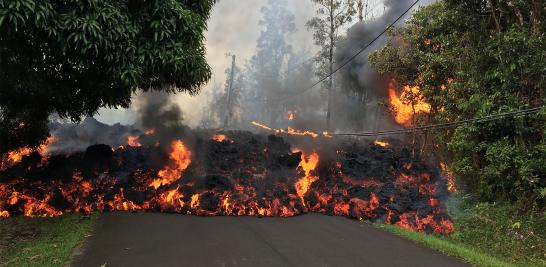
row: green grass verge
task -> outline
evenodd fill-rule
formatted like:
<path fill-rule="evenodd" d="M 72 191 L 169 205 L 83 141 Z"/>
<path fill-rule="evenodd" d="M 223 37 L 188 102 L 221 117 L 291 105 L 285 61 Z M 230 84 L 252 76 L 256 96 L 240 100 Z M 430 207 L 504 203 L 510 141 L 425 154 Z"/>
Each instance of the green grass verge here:
<path fill-rule="evenodd" d="M 380 228 L 422 244 L 449 255 L 460 258 L 476 266 L 546 266 L 546 216 L 544 212 L 530 210 L 523 212 L 518 210 L 513 204 L 501 204 L 473 203 L 460 198 L 455 205 L 450 204 L 455 228 L 454 233 L 448 237 L 436 235 L 428 235 L 412 232 L 392 225 L 379 225 Z"/>
<path fill-rule="evenodd" d="M 465 247 L 464 245 L 458 244 L 445 238 L 434 235 L 428 235 L 409 231 L 399 227 L 391 225 L 379 225 L 378 227 L 400 236 L 404 237 L 443 253 L 452 256 L 459 258 L 475 266 L 494 267 L 510 267 L 515 265 L 485 254 L 478 252 L 474 249 Z"/>
<path fill-rule="evenodd" d="M 21 217 L 17 217 L 0 220 L 0 232 L 9 233 L 8 240 L 4 238 L 0 255 L 0 266 L 65 266 L 69 260 L 74 249 L 81 244 L 84 239 L 90 232 L 97 215 L 84 216 L 79 214 L 71 214 L 57 218 L 35 219 Z"/>

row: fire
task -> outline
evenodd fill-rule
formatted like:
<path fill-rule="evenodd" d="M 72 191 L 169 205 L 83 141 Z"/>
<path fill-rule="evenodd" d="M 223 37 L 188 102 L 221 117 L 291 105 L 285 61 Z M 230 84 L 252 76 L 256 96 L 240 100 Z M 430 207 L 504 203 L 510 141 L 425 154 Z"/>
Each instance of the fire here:
<path fill-rule="evenodd" d="M 139 141 L 139 137 L 135 136 L 128 136 L 127 139 L 127 144 L 132 147 L 141 147 L 142 145 Z"/>
<path fill-rule="evenodd" d="M 324 156 L 318 152 L 297 154 L 300 150 L 294 149 L 279 139 L 257 138 L 249 133 L 239 134 L 230 132 L 229 140 L 233 140 L 233 150 L 221 145 L 210 145 L 205 149 L 192 151 L 180 140 L 173 141 L 168 152 L 154 145 L 144 148 L 133 148 L 130 154 L 124 149 L 113 149 L 112 159 L 117 163 L 116 169 L 105 170 L 98 167 L 90 172 L 81 172 L 89 163 L 85 161 L 87 152 L 73 155 L 74 160 L 66 161 L 68 174 L 52 178 L 35 174 L 50 173 L 56 164 L 39 164 L 24 161 L 11 171 L 7 172 L 0 171 L 0 176 L 9 176 L 0 182 L 0 218 L 21 215 L 31 217 L 53 217 L 76 212 L 90 213 L 96 211 L 156 211 L 204 216 L 269 216 L 288 217 L 313 212 L 331 215 L 339 215 L 361 220 L 373 220 L 401 226 L 416 231 L 449 235 L 454 229 L 445 205 L 445 190 L 441 190 L 447 178 L 437 172 L 438 167 L 417 161 L 413 163 L 395 153 L 384 159 L 380 149 L 370 149 L 374 144 L 346 144 L 334 148 L 337 153 Z M 146 157 L 151 154 L 168 157 L 167 164 L 158 168 L 151 158 Z M 372 172 L 366 172 L 366 166 L 383 166 Z M 124 173 L 121 177 L 118 165 L 122 167 Z M 376 146 L 387 142 L 377 140 Z M 393 146 L 392 152 L 399 151 Z M 26 171 L 35 167 L 35 171 Z"/>
<path fill-rule="evenodd" d="M 399 97 L 397 93 L 396 81 L 392 79 L 389 84 L 388 92 L 391 106 L 394 110 L 395 114 L 395 121 L 399 124 L 408 127 L 414 126 L 413 120 L 414 116 L 423 113 L 430 113 L 431 108 L 430 104 L 427 103 L 422 100 L 421 91 L 419 87 L 404 86 L 403 91 Z M 405 101 L 412 96 L 418 101 L 412 104 Z"/>
<path fill-rule="evenodd" d="M 199 202 L 200 194 L 195 194 L 191 196 L 191 200 L 190 207 L 193 209 L 197 208 L 199 204 Z"/>
<path fill-rule="evenodd" d="M 29 147 L 23 147 L 13 151 L 9 151 L 5 156 L 0 156 L 0 170 L 2 170 L 19 163 L 22 161 L 23 157 L 28 156 L 33 152 L 37 152 L 44 157 L 46 155 L 50 145 L 56 142 L 55 138 L 51 136 L 47 138 L 46 142 L 34 149 Z"/>
<path fill-rule="evenodd" d="M 264 124 L 253 121 L 251 124 L 258 127 L 268 131 L 274 132 L 276 134 L 283 134 L 295 136 L 306 136 L 314 138 L 317 138 L 321 136 L 321 134 L 306 130 L 297 130 L 290 127 L 289 126 L 286 130 L 284 129 L 274 129 Z M 331 136 L 328 132 L 324 132 L 323 131 L 322 136 L 328 138 L 332 138 L 332 134 Z"/>
<path fill-rule="evenodd" d="M 155 133 L 155 129 L 148 129 L 145 131 L 145 135 L 154 135 Z"/>
<path fill-rule="evenodd" d="M 377 140 L 373 142 L 375 143 L 374 144 L 381 147 L 385 148 L 389 147 L 390 144 L 387 142 L 385 142 Z"/>
<path fill-rule="evenodd" d="M 449 168 L 447 164 L 443 162 L 440 162 L 440 168 L 445 176 L 447 180 L 448 191 L 451 193 L 453 193 L 457 192 L 455 177 L 453 173 Z"/>
<path fill-rule="evenodd" d="M 26 156 L 30 155 L 33 151 L 32 149 L 27 147 L 23 147 L 15 151 L 8 152 L 8 160 L 12 163 L 19 163 L 22 159 L 25 155 Z"/>
<path fill-rule="evenodd" d="M 307 158 L 303 152 L 301 155 L 301 161 L 298 167 L 304 170 L 305 176 L 301 178 L 296 182 L 295 187 L 297 194 L 301 200 L 305 207 L 305 203 L 304 199 L 305 195 L 309 190 L 314 182 L 318 180 L 318 176 L 316 176 L 311 174 L 316 168 L 318 164 L 319 160 L 319 156 L 317 153 L 313 153 Z"/>
<path fill-rule="evenodd" d="M 294 111 L 288 111 L 287 117 L 288 115 L 288 120 L 291 121 L 295 120 L 296 116 L 296 112 Z"/>
<path fill-rule="evenodd" d="M 260 128 L 270 131 L 274 130 L 273 129 L 263 124 L 259 123 L 255 121 L 252 121 L 251 124 Z"/>
<path fill-rule="evenodd" d="M 179 188 L 178 186 L 177 188 L 166 192 L 162 194 L 161 193 L 160 202 L 161 210 L 167 210 L 171 208 L 177 211 L 184 207 L 185 204 L 183 200 L 184 196 L 184 195 L 180 193 Z"/>
<path fill-rule="evenodd" d="M 213 136 L 212 139 L 213 140 L 217 142 L 222 142 L 229 141 L 229 139 L 226 135 L 222 134 L 217 134 Z"/>
<path fill-rule="evenodd" d="M 187 169 L 191 162 L 191 153 L 186 147 L 182 141 L 178 140 L 172 143 L 172 151 L 169 156 L 173 163 L 157 173 L 160 178 L 154 180 L 150 185 L 156 189 L 162 186 L 168 185 L 180 179 L 183 172 Z"/>

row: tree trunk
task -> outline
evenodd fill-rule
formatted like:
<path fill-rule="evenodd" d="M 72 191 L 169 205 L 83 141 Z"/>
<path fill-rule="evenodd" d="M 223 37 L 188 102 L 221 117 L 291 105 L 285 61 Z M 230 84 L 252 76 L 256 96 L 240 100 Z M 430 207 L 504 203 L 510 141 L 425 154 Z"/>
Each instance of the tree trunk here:
<path fill-rule="evenodd" d="M 328 94 L 327 115 L 326 130 L 329 132 L 331 129 L 331 118 L 332 108 L 333 86 L 333 61 L 335 41 L 335 32 L 334 9 L 334 0 L 330 0 L 330 31 L 329 35 L 330 39 L 329 56 L 329 73 L 330 75 L 328 85 Z"/>
<path fill-rule="evenodd" d="M 500 33 L 501 29 L 501 28 L 499 20 L 496 15 L 496 7 L 494 2 L 492 1 L 494 0 L 488 0 L 488 1 L 490 5 L 491 12 L 493 20 L 494 20 L 497 31 L 498 32 Z"/>

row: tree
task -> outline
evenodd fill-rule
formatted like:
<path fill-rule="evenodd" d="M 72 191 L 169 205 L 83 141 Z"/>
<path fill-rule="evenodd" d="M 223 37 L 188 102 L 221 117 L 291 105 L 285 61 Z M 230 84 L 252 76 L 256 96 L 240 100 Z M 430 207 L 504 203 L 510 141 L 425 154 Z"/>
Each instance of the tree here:
<path fill-rule="evenodd" d="M 352 21 L 352 18 L 356 12 L 353 0 L 311 0 L 318 6 L 317 11 L 317 16 L 308 21 L 307 27 L 314 31 L 314 38 L 316 45 L 321 46 L 321 51 L 316 60 L 319 66 L 316 74 L 321 78 L 329 75 L 326 85 L 328 92 L 328 102 L 326 124 L 326 129 L 330 131 L 331 125 L 331 116 L 334 75 L 330 75 L 334 70 L 334 55 L 337 42 L 339 39 L 339 30 L 348 23 Z"/>
<path fill-rule="evenodd" d="M 69 1 L 10 0 L 0 2 L 0 153 L 23 146 L 36 146 L 48 136 L 47 120 L 49 115 L 54 113 L 77 122 L 83 116 L 92 116 L 100 107 L 129 107 L 131 96 L 137 89 L 197 93 L 210 77 L 211 71 L 205 60 L 204 38 L 203 34 L 214 0 L 196 1 L 181 0 L 155 1 L 101 1 L 97 0 Z"/>
<path fill-rule="evenodd" d="M 539 14 L 546 6 L 542 1 L 522 1 L 444 0 L 419 10 L 404 27 L 390 32 L 390 38 L 385 48 L 370 55 L 370 60 L 381 73 L 393 76 L 397 81 L 421 87 L 426 102 L 431 103 L 430 123 L 450 122 L 533 107 L 540 107 L 546 105 L 546 78 L 544 74 L 546 58 L 546 38 L 544 34 L 546 23 Z M 435 145 L 445 151 L 444 158 L 449 159 L 453 170 L 459 179 L 467 185 L 467 189 L 485 201 L 503 200 L 521 203 L 523 208 L 532 208 L 531 202 L 545 209 L 546 199 L 546 109 L 538 114 L 459 126 L 453 130 L 438 132 Z"/>
<path fill-rule="evenodd" d="M 288 39 L 295 31 L 294 15 L 287 9 L 287 0 L 269 0 L 261 10 L 263 16 L 259 23 L 263 28 L 258 40 L 256 48 L 256 53 L 251 59 L 249 68 L 252 74 L 255 90 L 257 90 L 256 100 L 266 105 L 262 110 L 262 118 L 257 118 L 263 120 L 267 115 L 270 126 L 275 127 L 280 113 L 280 105 L 276 99 L 278 99 L 282 89 L 282 70 L 292 52 L 292 48 L 288 43 Z"/>

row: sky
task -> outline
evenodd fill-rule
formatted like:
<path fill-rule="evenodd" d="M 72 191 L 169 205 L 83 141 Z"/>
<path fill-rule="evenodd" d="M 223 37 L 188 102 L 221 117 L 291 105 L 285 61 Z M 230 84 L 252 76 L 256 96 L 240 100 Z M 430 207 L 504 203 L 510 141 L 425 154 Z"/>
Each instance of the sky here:
<path fill-rule="evenodd" d="M 216 4 L 210 17 L 206 34 L 207 60 L 213 71 L 213 77 L 208 85 L 204 87 L 199 95 L 193 97 L 183 93 L 172 96 L 182 109 L 184 113 L 184 122 L 190 126 L 197 126 L 200 120 L 202 111 L 207 104 L 207 95 L 211 93 L 214 83 L 222 85 L 226 79 L 225 70 L 231 64 L 231 59 L 225 55 L 232 54 L 237 55 L 237 64 L 244 65 L 254 54 L 257 39 L 260 33 L 261 29 L 258 23 L 261 17 L 260 9 L 268 0 L 221 0 Z M 288 0 L 289 8 L 295 15 L 297 32 L 294 34 L 292 44 L 295 50 L 308 49 L 312 51 L 316 49 L 313 44 L 312 33 L 308 32 L 305 26 L 306 22 L 315 15 L 315 10 L 311 1 L 299 0 Z M 119 123 L 124 124 L 131 124 L 135 122 L 135 106 L 128 110 L 122 109 L 115 110 L 109 109 L 101 109 L 95 118 L 102 122 L 109 124 Z"/>

